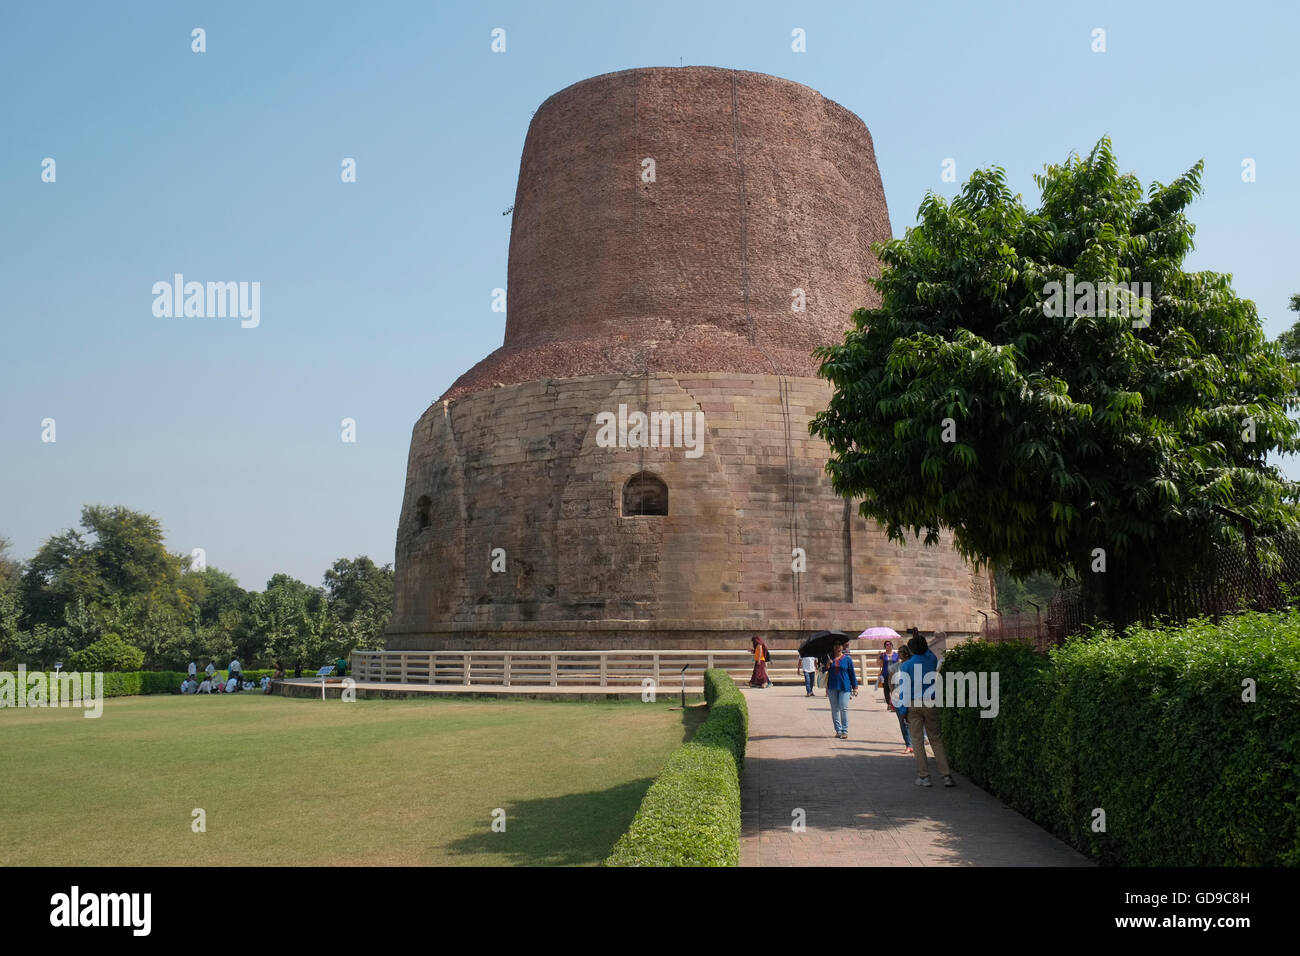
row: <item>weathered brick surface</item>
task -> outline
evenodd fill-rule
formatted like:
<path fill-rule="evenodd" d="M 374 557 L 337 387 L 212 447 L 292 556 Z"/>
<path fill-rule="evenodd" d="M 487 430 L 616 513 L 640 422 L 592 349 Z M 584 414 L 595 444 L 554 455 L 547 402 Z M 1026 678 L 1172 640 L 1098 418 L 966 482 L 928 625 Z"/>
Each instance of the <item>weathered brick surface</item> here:
<path fill-rule="evenodd" d="M 512 220 L 508 277 L 508 315 L 504 345 L 461 377 L 442 397 L 451 399 L 502 383 L 611 373 L 731 371 L 812 376 L 815 372 L 812 348 L 840 338 L 854 310 L 880 301 L 866 279 L 879 271 L 870 245 L 891 237 L 888 215 L 870 133 L 860 118 L 806 86 L 762 74 L 705 67 L 634 69 L 588 79 L 555 94 L 537 109 L 525 141 Z M 792 313 L 792 290 L 806 294 L 806 312 Z M 642 159 L 655 161 L 655 182 L 642 182 Z"/>
<path fill-rule="evenodd" d="M 595 377 L 535 382 L 495 389 L 431 407 L 415 428 L 397 548 L 397 595 L 389 647 L 456 646 L 640 647 L 727 646 L 762 631 L 784 646 L 801 634 L 790 550 L 797 545 L 807 552 L 807 571 L 798 578 L 805 628 L 833 627 L 854 630 L 877 624 L 963 634 L 978 630 L 989 596 L 985 575 L 974 575 L 946 541 L 936 548 L 890 544 L 879 529 L 847 510 L 824 474 L 827 447 L 807 434 L 808 421 L 829 397 L 829 385 L 817 379 L 788 379 L 790 442 L 783 417 L 762 412 L 781 389 L 774 375 L 734 379 L 719 375 Z M 689 460 L 683 448 L 601 448 L 595 443 L 597 412 L 616 412 L 620 402 L 635 410 L 694 412 L 711 403 L 701 457 Z M 662 477 L 669 489 L 668 516 L 623 517 L 621 509 L 623 483 L 644 469 Z M 490 555 L 498 546 L 506 551 L 506 572 L 491 572 Z M 419 528 L 419 497 L 432 499 L 430 526 Z M 701 397 L 727 394 L 726 403 Z"/>
<path fill-rule="evenodd" d="M 946 541 L 935 549 L 893 544 L 833 495 L 824 468 L 828 449 L 806 429 L 830 396 L 811 351 L 841 338 L 854 309 L 879 302 L 866 279 L 878 270 L 870 245 L 890 237 L 888 217 L 870 135 L 861 120 L 809 88 L 762 74 L 696 67 L 632 70 L 588 79 L 552 96 L 538 109 L 525 141 L 510 241 L 508 320 L 504 345 L 465 374 L 422 416 L 414 429 L 397 544 L 395 607 L 389 647 L 520 647 L 575 648 L 745 646 L 754 632 L 787 647 L 807 628 L 888 625 L 967 634 L 978 630 L 990 600 L 987 575 L 974 575 Z M 704 455 L 688 460 L 682 448 L 598 448 L 595 416 L 622 403 L 631 410 L 705 412 Z M 622 486 L 641 469 L 654 472 L 669 486 L 668 516 L 623 517 Z M 791 549 L 807 551 L 807 573 L 792 573 Z M 492 549 L 506 550 L 506 572 L 490 571 Z M 655 182 L 642 182 L 642 159 L 655 160 Z M 796 287 L 806 294 L 806 311 L 791 310 Z"/>

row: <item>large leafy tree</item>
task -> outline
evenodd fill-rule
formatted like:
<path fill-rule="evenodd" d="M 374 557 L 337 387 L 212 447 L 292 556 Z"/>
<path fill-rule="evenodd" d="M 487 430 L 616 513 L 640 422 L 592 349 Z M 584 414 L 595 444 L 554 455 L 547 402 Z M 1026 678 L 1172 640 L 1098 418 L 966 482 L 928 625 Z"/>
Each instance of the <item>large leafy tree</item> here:
<path fill-rule="evenodd" d="M 179 606 L 185 611 L 186 596 L 180 585 L 182 559 L 167 552 L 160 523 L 154 517 L 122 507 L 84 506 L 81 515 L 81 531 L 71 529 L 49 538 L 27 565 L 22 582 L 24 609 L 28 625 L 43 623 L 54 628 L 62 625 L 79 602 L 91 609 L 116 601 L 141 605 L 150 600 Z"/>
<path fill-rule="evenodd" d="M 1027 210 L 997 167 L 976 172 L 952 202 L 929 194 L 920 206 L 918 226 L 879 247 L 881 307 L 857 312 L 843 344 L 820 349 L 821 374 L 835 386 L 829 406 L 810 426 L 833 450 L 827 468 L 837 492 L 861 499 L 860 512 L 882 523 L 894 540 L 918 534 L 931 544 L 948 528 L 961 552 L 977 563 L 989 561 L 1019 578 L 1038 572 L 1078 578 L 1107 616 L 1122 619 L 1133 595 L 1189 574 L 1208 547 L 1234 539 L 1246 521 L 1262 532 L 1296 525 L 1297 488 L 1265 460 L 1268 453 L 1298 448 L 1297 425 L 1286 414 L 1296 400 L 1297 376 L 1276 345 L 1267 342 L 1253 304 L 1234 295 L 1227 275 L 1182 269 L 1195 232 L 1184 211 L 1200 191 L 1201 162 L 1168 185 L 1153 184 L 1146 196 L 1134 175 L 1120 173 L 1107 138 L 1084 157 L 1075 156 L 1035 177 L 1042 194 L 1038 209 Z M 1086 282 L 1100 290 L 1110 283 L 1150 283 L 1134 296 L 1062 304 L 1058 290 Z"/>
<path fill-rule="evenodd" d="M 369 557 L 362 555 L 352 559 L 340 558 L 324 574 L 324 584 L 330 612 L 332 639 L 342 652 L 355 648 L 382 648 L 384 631 L 390 618 L 393 600 L 394 577 L 391 565 L 378 566 Z"/>
<path fill-rule="evenodd" d="M 325 633 L 328 626 L 328 610 L 323 592 L 283 573 L 277 573 L 268 581 L 265 591 L 253 596 L 250 606 L 252 624 L 263 639 L 266 653 L 273 661 L 298 668 L 320 661 L 321 667 L 328 652 Z"/>

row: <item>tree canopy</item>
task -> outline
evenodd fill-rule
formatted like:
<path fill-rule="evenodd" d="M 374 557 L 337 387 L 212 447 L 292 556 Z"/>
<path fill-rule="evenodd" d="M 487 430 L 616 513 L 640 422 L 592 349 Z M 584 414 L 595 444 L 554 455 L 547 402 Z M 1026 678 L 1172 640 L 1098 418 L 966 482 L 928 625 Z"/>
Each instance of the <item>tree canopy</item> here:
<path fill-rule="evenodd" d="M 219 568 L 194 569 L 188 556 L 167 552 L 161 524 L 151 516 L 122 507 L 85 506 L 79 526 L 51 536 L 25 565 L 8 558 L 9 542 L 0 536 L 0 661 L 48 666 L 61 659 L 114 667 L 181 668 L 194 658 L 223 662 L 237 656 L 244 664 L 281 662 L 288 666 L 319 666 L 355 648 L 382 647 L 392 603 L 393 577 L 391 565 L 377 566 L 367 556 L 337 560 L 325 575 L 325 587 L 313 587 L 286 574 L 274 574 L 263 593 L 246 592 L 234 577 Z"/>
<path fill-rule="evenodd" d="M 1297 375 L 1277 345 L 1267 341 L 1253 303 L 1235 296 L 1228 275 L 1183 270 L 1195 229 L 1184 212 L 1201 189 L 1202 162 L 1168 184 L 1143 189 L 1135 175 L 1119 173 L 1109 139 L 1102 139 L 1086 157 L 1073 156 L 1035 176 L 1042 202 L 1031 211 L 1008 189 L 1002 168 L 978 170 L 951 202 L 930 193 L 920 205 L 918 226 L 876 248 L 884 271 L 874 282 L 882 297 L 880 308 L 858 310 L 843 343 L 818 350 L 822 375 L 835 386 L 828 408 L 809 425 L 832 448 L 827 470 L 838 493 L 861 499 L 860 513 L 881 523 L 896 541 L 916 534 L 933 544 L 949 528 L 960 552 L 979 565 L 988 560 L 1019 578 L 1037 573 L 1070 576 L 1109 595 L 1185 575 L 1207 548 L 1239 535 L 1226 511 L 1242 516 L 1262 532 L 1297 526 L 1297 487 L 1266 461 L 1267 453 L 1297 450 L 1297 424 L 1288 415 L 1297 397 Z"/>

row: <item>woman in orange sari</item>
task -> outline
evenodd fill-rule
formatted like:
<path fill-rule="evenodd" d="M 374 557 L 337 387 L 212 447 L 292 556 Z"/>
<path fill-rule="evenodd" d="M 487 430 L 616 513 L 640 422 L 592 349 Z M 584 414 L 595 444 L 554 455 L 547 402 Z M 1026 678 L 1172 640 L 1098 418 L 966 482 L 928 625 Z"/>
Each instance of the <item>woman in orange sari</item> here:
<path fill-rule="evenodd" d="M 768 677 L 766 666 L 770 659 L 770 654 L 761 637 L 755 636 L 752 640 L 755 665 L 750 682 L 750 686 L 762 688 L 770 687 L 771 683 Z"/>

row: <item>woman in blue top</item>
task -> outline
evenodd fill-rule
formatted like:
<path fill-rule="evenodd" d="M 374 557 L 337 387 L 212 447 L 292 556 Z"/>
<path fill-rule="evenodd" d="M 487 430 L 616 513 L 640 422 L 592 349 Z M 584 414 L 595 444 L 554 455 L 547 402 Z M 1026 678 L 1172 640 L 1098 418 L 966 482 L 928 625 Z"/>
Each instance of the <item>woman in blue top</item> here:
<path fill-rule="evenodd" d="M 847 739 L 848 706 L 850 698 L 857 695 L 857 683 L 855 671 L 851 656 L 845 653 L 845 644 L 837 641 L 833 647 L 832 657 L 827 672 L 827 693 L 830 703 L 833 722 L 837 738 Z"/>

